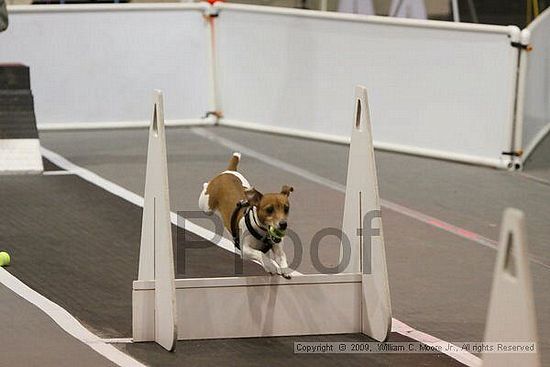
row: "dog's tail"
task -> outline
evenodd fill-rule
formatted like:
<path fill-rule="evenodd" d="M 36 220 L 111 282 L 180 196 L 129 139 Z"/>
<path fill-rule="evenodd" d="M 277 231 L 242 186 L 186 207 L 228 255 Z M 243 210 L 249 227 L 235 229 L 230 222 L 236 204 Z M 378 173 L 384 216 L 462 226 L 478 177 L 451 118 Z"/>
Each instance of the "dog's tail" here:
<path fill-rule="evenodd" d="M 238 164 L 240 160 L 241 156 L 241 153 L 237 152 L 234 152 L 230 160 L 227 170 L 232 171 L 237 171 Z"/>

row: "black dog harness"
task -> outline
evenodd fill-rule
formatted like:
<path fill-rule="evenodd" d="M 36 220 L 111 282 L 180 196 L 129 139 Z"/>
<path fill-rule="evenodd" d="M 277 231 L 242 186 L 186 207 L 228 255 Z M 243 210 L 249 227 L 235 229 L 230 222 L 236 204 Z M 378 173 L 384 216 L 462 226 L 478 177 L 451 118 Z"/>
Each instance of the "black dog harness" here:
<path fill-rule="evenodd" d="M 239 214 L 244 207 L 245 209 L 244 218 L 246 227 L 252 236 L 262 243 L 262 248 L 259 250 L 265 253 L 272 249 L 273 245 L 281 242 L 281 238 L 274 237 L 270 235 L 268 230 L 259 224 L 254 217 L 254 213 L 253 208 L 248 201 L 242 200 L 237 203 L 231 217 L 231 232 L 235 246 L 239 249 L 241 249 L 240 244 L 240 233 L 237 220 Z M 255 224 L 265 232 L 265 235 L 258 233 L 252 224 L 251 217 Z"/>

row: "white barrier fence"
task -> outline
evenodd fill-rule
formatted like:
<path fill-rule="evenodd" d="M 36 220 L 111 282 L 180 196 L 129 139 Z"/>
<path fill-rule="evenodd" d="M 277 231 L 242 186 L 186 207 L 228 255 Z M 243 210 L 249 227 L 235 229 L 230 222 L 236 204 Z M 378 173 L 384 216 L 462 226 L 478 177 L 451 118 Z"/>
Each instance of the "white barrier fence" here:
<path fill-rule="evenodd" d="M 550 128 L 548 59 L 549 49 L 546 35 L 550 30 L 550 18 L 548 10 L 522 33 L 515 27 L 510 27 L 399 19 L 231 4 L 202 4 L 160 4 L 15 6 L 10 8 L 10 28 L 0 35 L 0 62 L 20 62 L 30 66 L 38 124 L 41 129 L 61 128 L 143 126 L 149 90 L 160 87 L 169 94 L 167 124 L 214 122 L 202 118 L 207 112 L 220 111 L 222 124 L 340 142 L 349 142 L 346 118 L 351 91 L 356 83 L 370 86 L 376 148 L 504 168 L 518 167 Z M 519 58 L 521 40 L 531 31 L 535 51 Z M 204 18 L 213 13 L 218 16 L 208 21 Z"/>
<path fill-rule="evenodd" d="M 170 112 L 166 118 L 171 122 L 197 121 L 210 109 L 209 72 L 209 26 L 201 15 L 209 6 L 202 4 L 156 4 L 94 5 L 28 6 L 9 7 L 10 25 L 7 31 L 0 34 L 0 62 L 18 62 L 30 66 L 32 89 L 35 96 L 35 106 L 38 124 L 42 127 L 104 126 L 140 123 L 146 126 L 143 116 L 147 116 L 151 89 L 162 88 L 171 98 L 166 101 Z"/>
<path fill-rule="evenodd" d="M 508 27 L 370 17 L 232 4 L 217 5 L 220 14 L 216 21 L 216 40 L 221 104 L 224 115 L 223 123 L 339 141 L 349 140 L 346 120 L 351 94 L 341 91 L 351 91 L 356 82 L 370 87 L 375 147 L 494 166 L 505 166 L 510 159 L 501 153 L 511 151 L 511 134 L 513 127 L 518 49 L 511 46 L 511 41 L 518 41 L 520 30 L 516 27 Z"/>
<path fill-rule="evenodd" d="M 523 113 L 523 131 L 522 146 L 525 151 L 524 156 L 525 160 L 536 146 L 546 135 L 550 130 L 550 8 L 548 8 L 526 28 L 530 33 L 530 41 L 533 48 L 526 59 L 527 63 L 525 73 L 525 85 Z"/>

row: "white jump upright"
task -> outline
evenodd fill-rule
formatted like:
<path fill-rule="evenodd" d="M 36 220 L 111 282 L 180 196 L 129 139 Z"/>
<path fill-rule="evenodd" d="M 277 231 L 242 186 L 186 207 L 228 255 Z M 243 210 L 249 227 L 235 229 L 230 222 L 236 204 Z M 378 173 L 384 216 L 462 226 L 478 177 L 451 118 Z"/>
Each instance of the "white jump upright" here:
<path fill-rule="evenodd" d="M 345 201 L 342 230 L 349 241 L 350 256 L 346 266 L 342 271 L 362 274 L 363 293 L 362 316 L 362 332 L 380 341 L 384 341 L 391 330 L 391 306 L 382 223 L 380 215 L 380 209 L 378 185 L 367 91 L 364 86 L 357 86 L 355 92 L 355 109 L 349 154 Z M 341 250 L 341 260 L 346 258 L 345 253 L 347 244 L 342 243 Z"/>
<path fill-rule="evenodd" d="M 537 343 L 537 334 L 534 301 L 529 264 L 526 233 L 525 232 L 525 215 L 518 209 L 507 209 L 503 215 L 498 254 L 495 269 L 491 296 L 485 333 L 485 342 L 514 342 Z M 534 367 L 540 366 L 539 353 L 491 353 L 484 353 L 482 357 L 483 367 L 496 367 L 511 366 Z"/>
<path fill-rule="evenodd" d="M 173 312 L 171 297 L 172 258 L 168 253 L 169 233 L 168 196 L 166 178 L 166 154 L 164 144 L 164 130 L 161 123 L 151 128 L 147 172 L 147 187 L 165 206 L 156 206 L 158 215 L 153 222 L 145 210 L 142 247 L 140 255 L 140 276 L 133 284 L 133 341 L 159 341 L 162 329 L 166 327 L 167 350 L 170 346 L 170 337 L 176 329 L 172 322 L 177 319 L 177 336 L 178 340 L 353 333 L 364 333 L 379 341 L 386 340 L 391 327 L 391 310 L 380 218 L 376 216 L 377 229 L 372 238 L 372 266 L 365 264 L 359 267 L 363 251 L 362 218 L 367 212 L 379 210 L 378 195 L 370 123 L 365 88 L 358 88 L 359 109 L 358 120 L 353 120 L 354 130 L 351 146 L 349 168 L 357 172 L 348 174 L 349 189 L 346 194 L 345 230 L 352 234 L 351 256 L 353 265 L 344 268 L 349 271 L 338 274 L 324 274 L 294 275 L 292 279 L 266 275 L 262 276 L 209 278 L 184 278 L 175 280 L 176 318 Z M 155 225 L 158 232 L 162 227 L 166 232 L 162 240 L 162 254 L 158 246 L 153 250 L 151 229 Z M 150 188 L 152 180 L 160 180 L 154 188 Z M 162 298 L 167 301 L 163 304 L 158 303 Z"/>
<path fill-rule="evenodd" d="M 164 118 L 164 106 L 163 95 L 161 91 L 155 90 L 152 120 L 149 130 L 146 177 L 138 277 L 138 281 L 154 281 L 154 300 L 144 305 L 135 299 L 141 295 L 134 292 L 133 303 L 141 304 L 142 309 L 133 312 L 134 340 L 154 340 L 164 348 L 171 351 L 175 349 L 175 343 L 177 339 L 177 332 L 175 290 L 175 280 L 170 213 L 170 208 Z"/>

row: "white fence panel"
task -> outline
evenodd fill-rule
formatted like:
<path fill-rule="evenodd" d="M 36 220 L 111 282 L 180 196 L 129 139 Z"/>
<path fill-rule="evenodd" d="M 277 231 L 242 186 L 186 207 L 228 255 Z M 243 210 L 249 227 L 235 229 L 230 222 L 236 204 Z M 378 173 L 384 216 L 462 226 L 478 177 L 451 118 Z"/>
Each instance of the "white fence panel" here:
<path fill-rule="evenodd" d="M 550 8 L 544 12 L 532 23 L 527 28 L 531 34 L 531 43 L 533 50 L 528 54 L 527 63 L 523 120 L 523 146 L 525 150 L 525 160 L 535 147 L 550 130 Z"/>
<path fill-rule="evenodd" d="M 487 26 L 323 13 L 288 9 L 223 4 L 217 6 L 221 13 L 216 22 L 216 34 L 220 97 L 225 119 L 223 123 L 336 140 L 349 140 L 349 119 L 353 112 L 353 93 L 355 84 L 363 84 L 370 90 L 375 147 L 494 166 L 504 166 L 510 159 L 500 153 L 511 150 L 511 144 L 518 50 L 510 46 L 511 37 L 520 37 L 517 27 Z"/>
<path fill-rule="evenodd" d="M 209 46 L 208 27 L 202 16 L 205 5 L 198 4 L 146 5 L 95 5 L 37 6 L 10 7 L 10 28 L 0 35 L 0 63 L 13 62 L 27 64 L 31 69 L 31 80 L 38 123 L 42 126 L 57 123 L 97 123 L 146 121 L 149 116 L 151 89 L 163 89 L 166 94 L 167 120 L 199 119 L 209 108 L 209 75 L 208 58 Z"/>

